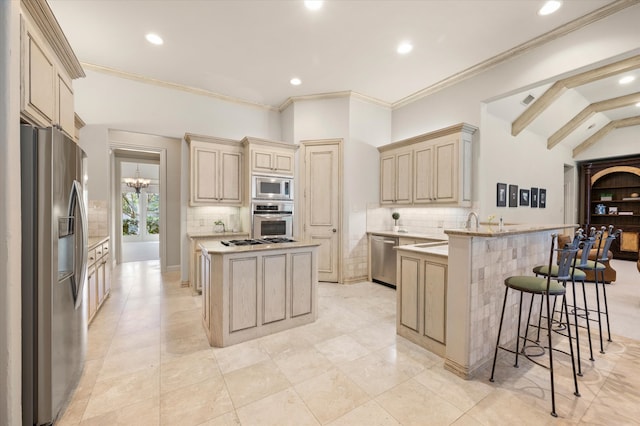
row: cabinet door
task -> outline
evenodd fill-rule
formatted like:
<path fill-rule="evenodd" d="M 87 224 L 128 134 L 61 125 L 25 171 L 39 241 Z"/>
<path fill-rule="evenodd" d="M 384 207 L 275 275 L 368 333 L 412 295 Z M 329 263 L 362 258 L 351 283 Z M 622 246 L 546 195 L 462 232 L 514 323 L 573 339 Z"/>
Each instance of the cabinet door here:
<path fill-rule="evenodd" d="M 200 250 L 199 259 L 199 267 L 200 273 L 198 274 L 202 282 L 202 316 L 204 325 L 205 325 L 209 331 L 211 329 L 210 318 L 210 279 L 211 259 L 208 254 L 203 254 Z"/>
<path fill-rule="evenodd" d="M 457 202 L 457 197 L 458 175 L 459 170 L 458 163 L 458 140 L 450 141 L 435 145 L 435 180 L 434 184 L 436 201 L 441 202 Z"/>
<path fill-rule="evenodd" d="M 275 321 L 284 320 L 286 316 L 286 254 L 267 256 L 262 256 L 262 281 L 263 313 L 262 324 L 267 324 Z"/>
<path fill-rule="evenodd" d="M 234 152 L 228 152 L 220 151 L 221 168 L 219 192 L 219 201 L 225 202 L 240 203 L 242 200 L 242 154 Z"/>
<path fill-rule="evenodd" d="M 104 282 L 105 284 L 105 264 L 103 263 L 103 259 L 102 257 L 96 267 L 96 282 L 97 292 L 96 297 L 98 306 L 103 302 L 105 293 Z"/>
<path fill-rule="evenodd" d="M 414 183 L 414 203 L 429 203 L 434 200 L 433 191 L 433 177 L 434 173 L 433 162 L 433 146 L 425 146 L 427 147 L 417 148 L 414 152 L 414 174 L 415 178 Z"/>
<path fill-rule="evenodd" d="M 104 295 L 106 296 L 110 293 L 111 285 L 111 263 L 110 256 L 109 254 L 105 254 L 102 261 L 104 269 Z"/>
<path fill-rule="evenodd" d="M 311 252 L 304 252 L 300 253 L 295 253 L 291 254 L 291 301 L 291 318 L 301 315 L 312 313 L 314 303 L 313 299 L 314 295 L 313 290 L 313 271 L 315 267 L 313 263 L 313 257 Z"/>
<path fill-rule="evenodd" d="M 447 266 L 442 264 L 426 262 L 424 269 L 425 278 L 424 305 L 424 334 L 429 337 L 441 343 L 445 343 L 446 304 Z"/>
<path fill-rule="evenodd" d="M 219 151 L 208 149 L 201 147 L 194 147 L 192 151 L 192 168 L 191 172 L 192 176 L 191 186 L 192 192 L 192 204 L 208 204 L 217 202 L 218 196 L 217 183 L 218 169 L 218 161 Z"/>
<path fill-rule="evenodd" d="M 396 204 L 408 204 L 412 202 L 412 184 L 413 177 L 412 152 L 407 152 L 396 155 Z"/>
<path fill-rule="evenodd" d="M 57 121 L 64 132 L 73 138 L 75 131 L 74 99 L 70 84 L 67 84 L 65 80 L 58 74 L 58 114 Z"/>
<path fill-rule="evenodd" d="M 275 166 L 275 169 L 278 174 L 289 175 L 294 175 L 294 154 L 287 152 L 274 152 L 274 157 L 273 161 Z"/>
<path fill-rule="evenodd" d="M 252 153 L 252 171 L 260 173 L 269 173 L 273 172 L 274 167 L 272 153 L 267 151 L 253 150 Z"/>
<path fill-rule="evenodd" d="M 388 155 L 382 157 L 380 161 L 380 204 L 394 204 L 396 197 L 396 188 L 395 155 Z"/>
<path fill-rule="evenodd" d="M 229 300 L 230 318 L 229 331 L 233 332 L 249 328 L 257 327 L 258 321 L 258 303 L 257 299 L 258 291 L 258 285 L 256 273 L 257 269 L 257 257 L 248 257 L 250 258 L 230 259 L 228 285 L 229 283 Z"/>
<path fill-rule="evenodd" d="M 27 31 L 27 41 L 25 47 L 26 51 L 24 60 L 23 91 L 23 110 L 30 116 L 37 120 L 39 125 L 48 126 L 54 121 L 55 103 L 55 71 L 53 63 L 50 59 L 42 46 L 33 38 L 31 33 Z"/>
<path fill-rule="evenodd" d="M 400 284 L 397 289 L 400 290 L 399 305 L 399 323 L 404 326 L 418 332 L 419 330 L 421 305 L 420 307 L 420 261 L 419 259 L 402 256 L 400 260 Z"/>
<path fill-rule="evenodd" d="M 92 266 L 88 269 L 87 284 L 87 288 L 88 296 L 87 294 L 88 306 L 88 310 L 87 312 L 89 321 L 94 315 L 97 309 L 98 302 L 97 301 L 97 281 L 96 268 Z"/>

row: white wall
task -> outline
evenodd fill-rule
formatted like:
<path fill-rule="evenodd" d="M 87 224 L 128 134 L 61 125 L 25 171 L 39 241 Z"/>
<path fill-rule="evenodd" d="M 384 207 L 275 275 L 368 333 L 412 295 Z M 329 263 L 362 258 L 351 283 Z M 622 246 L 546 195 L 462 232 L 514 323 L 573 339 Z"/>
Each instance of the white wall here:
<path fill-rule="evenodd" d="M 478 147 L 479 161 L 477 182 L 479 215 L 481 221 L 486 221 L 490 215 L 494 215 L 497 221 L 501 216 L 506 223 L 564 223 L 564 164 L 573 164 L 570 151 L 560 145 L 553 150 L 547 150 L 547 139 L 525 130 L 517 138 L 510 135 L 511 124 L 486 112 L 481 119 L 482 143 Z M 533 208 L 524 206 L 512 207 L 496 207 L 496 182 L 518 185 L 519 189 L 546 188 L 546 208 Z"/>
<path fill-rule="evenodd" d="M 20 137 L 19 133 L 20 81 L 19 8 L 19 1 L 1 1 L 0 6 L 0 101 L 2 105 L 0 116 L 0 425 L 21 425 L 21 239 L 20 196 Z"/>
<path fill-rule="evenodd" d="M 616 129 L 587 150 L 575 157 L 575 161 L 584 161 L 602 158 L 623 156 L 627 155 L 640 153 L 640 126 L 635 126 Z"/>

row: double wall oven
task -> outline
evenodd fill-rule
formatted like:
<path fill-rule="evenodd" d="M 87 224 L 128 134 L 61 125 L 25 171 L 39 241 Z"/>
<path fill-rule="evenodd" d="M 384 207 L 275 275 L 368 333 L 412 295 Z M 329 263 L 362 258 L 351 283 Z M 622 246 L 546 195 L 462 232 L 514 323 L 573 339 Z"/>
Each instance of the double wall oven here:
<path fill-rule="evenodd" d="M 280 237 L 289 238 L 293 238 L 293 216 L 294 212 L 293 191 L 293 179 L 289 177 L 261 176 L 254 175 L 252 178 L 252 195 L 253 197 L 251 205 L 252 219 L 252 238 Z"/>

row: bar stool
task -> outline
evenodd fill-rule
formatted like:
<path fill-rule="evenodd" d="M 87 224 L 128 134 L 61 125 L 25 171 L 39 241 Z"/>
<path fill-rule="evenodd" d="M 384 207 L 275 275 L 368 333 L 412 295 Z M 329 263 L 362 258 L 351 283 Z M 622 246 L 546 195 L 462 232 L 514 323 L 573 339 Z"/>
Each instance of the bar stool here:
<path fill-rule="evenodd" d="M 581 365 L 581 359 L 579 333 L 579 323 L 578 318 L 586 318 L 590 352 L 590 360 L 593 361 L 592 343 L 590 334 L 589 319 L 587 314 L 586 293 L 585 295 L 584 283 L 586 279 L 586 274 L 583 270 L 577 269 L 577 258 L 575 256 L 569 272 L 571 278 L 573 302 L 573 306 L 566 304 L 573 309 L 575 332 L 576 348 L 578 363 L 578 376 L 582 376 Z M 581 264 L 585 264 L 588 258 L 588 254 L 594 242 L 594 238 L 586 238 L 582 229 L 578 229 L 576 232 L 572 242 L 568 247 L 577 251 L 579 248 L 583 248 L 583 256 L 581 256 Z M 550 268 L 546 265 L 539 265 L 533 268 L 533 273 L 537 276 L 550 277 L 557 280 L 559 269 L 559 265 L 554 265 Z M 577 307 L 577 303 L 575 285 L 575 281 L 582 282 L 583 295 L 584 299 L 584 308 Z M 540 299 L 540 314 L 538 319 L 537 336 L 536 342 L 539 342 L 539 337 L 541 326 L 541 322 L 543 317 L 542 313 L 544 298 Z M 563 327 L 562 319 L 564 304 L 560 311 L 559 329 Z M 554 299 L 552 314 L 552 323 L 553 321 L 553 316 L 556 311 Z M 530 318 L 533 300 L 532 297 L 529 312 Z M 585 311 L 584 315 L 578 312 Z M 565 325 L 569 327 L 570 323 Z M 585 249 L 587 252 L 585 256 Z"/>
<path fill-rule="evenodd" d="M 508 277 L 505 281 L 505 293 L 490 380 L 493 383 L 497 356 L 499 349 L 515 354 L 515 362 L 514 367 L 518 368 L 518 358 L 520 353 L 534 363 L 550 370 L 550 376 L 552 399 L 552 408 L 551 415 L 557 417 L 555 406 L 555 388 L 553 364 L 553 352 L 558 351 L 571 356 L 575 390 L 574 395 L 580 397 L 579 393 L 570 327 L 566 327 L 569 343 L 570 353 L 553 347 L 552 340 L 552 323 L 550 303 L 550 296 L 561 296 L 564 309 L 566 323 L 569 324 L 569 319 L 565 296 L 566 290 L 563 283 L 571 279 L 570 270 L 577 252 L 577 248 L 567 247 L 556 250 L 555 245 L 558 234 L 553 234 L 551 240 L 548 267 L 550 271 L 553 266 L 554 251 L 558 256 L 558 269 L 557 278 L 552 280 L 549 274 L 546 278 L 531 276 L 516 276 Z M 532 298 L 538 295 L 546 299 L 547 323 L 545 328 L 548 336 L 548 347 L 540 346 L 537 342 L 522 335 L 521 330 L 522 305 L 524 293 L 530 293 Z M 515 350 L 500 345 L 500 341 L 509 288 L 520 292 L 516 346 Z M 530 355 L 526 353 L 527 343 L 531 343 L 537 347 L 548 350 L 549 354 L 549 363 L 546 365 L 532 358 L 540 354 Z M 537 326 L 531 324 L 527 319 L 526 329 Z M 521 351 L 519 344 L 523 338 L 523 346 Z"/>
<path fill-rule="evenodd" d="M 606 265 L 603 263 L 609 260 L 608 255 L 609 250 L 613 242 L 621 232 L 621 230 L 614 231 L 614 226 L 610 225 L 607 232 L 607 228 L 603 226 L 600 231 L 594 232 L 596 228 L 592 228 L 591 235 L 598 241 L 598 245 L 596 253 L 596 260 L 588 260 L 583 264 L 577 265 L 578 268 L 584 271 L 593 271 L 595 284 L 597 309 L 587 311 L 586 314 L 588 317 L 590 311 L 597 313 L 597 319 L 600 337 L 600 353 L 604 354 L 602 326 L 602 315 L 604 314 L 606 321 L 608 337 L 608 341 L 611 342 L 611 338 L 606 291 L 606 286 L 604 276 Z M 604 310 L 601 309 L 600 300 L 598 273 L 600 273 L 602 279 L 601 283 L 602 287 L 604 306 Z M 605 240 L 604 247 L 602 243 L 603 239 Z M 606 239 L 604 236 L 606 231 L 607 233 Z"/>

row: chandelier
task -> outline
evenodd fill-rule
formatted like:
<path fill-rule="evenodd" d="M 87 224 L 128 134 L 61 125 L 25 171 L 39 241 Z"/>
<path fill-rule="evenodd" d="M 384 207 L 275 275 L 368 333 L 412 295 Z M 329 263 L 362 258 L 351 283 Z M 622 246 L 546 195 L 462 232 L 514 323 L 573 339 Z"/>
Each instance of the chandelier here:
<path fill-rule="evenodd" d="M 138 166 L 137 164 L 136 169 L 135 178 L 124 178 L 124 181 L 128 187 L 134 188 L 136 193 L 140 195 L 140 191 L 142 188 L 146 188 L 150 185 L 150 180 L 141 178 Z"/>

